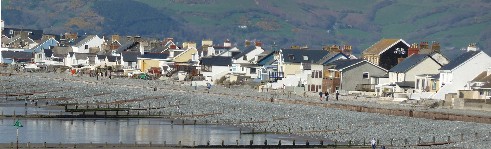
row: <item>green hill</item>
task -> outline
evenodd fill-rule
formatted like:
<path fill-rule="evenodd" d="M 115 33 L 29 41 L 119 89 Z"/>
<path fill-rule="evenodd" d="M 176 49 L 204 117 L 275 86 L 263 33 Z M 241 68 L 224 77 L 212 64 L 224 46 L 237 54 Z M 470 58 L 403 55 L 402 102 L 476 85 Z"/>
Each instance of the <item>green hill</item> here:
<path fill-rule="evenodd" d="M 316 0 L 270 0 L 266 1 L 258 0 L 243 0 L 239 1 L 221 0 L 170 0 L 166 1 L 156 0 L 83 0 L 57 1 L 53 0 L 41 1 L 19 0 L 2 0 L 2 17 L 8 26 L 17 27 L 45 29 L 46 32 L 59 33 L 70 31 L 92 34 L 123 34 L 148 36 L 163 38 L 172 36 L 178 40 L 200 40 L 204 38 L 211 38 L 217 42 L 228 38 L 241 44 L 247 39 L 251 40 L 256 39 L 269 43 L 275 42 L 284 47 L 292 45 L 308 45 L 314 48 L 319 48 L 323 45 L 347 43 L 353 45 L 357 54 L 361 51 L 382 38 L 402 38 L 409 42 L 438 41 L 444 48 L 443 52 L 454 53 L 451 49 L 457 50 L 472 42 L 477 42 L 480 47 L 487 51 L 491 46 L 491 0 L 471 0 L 467 1 L 451 0 L 437 0 L 433 1 L 421 0 L 406 1 L 402 0 L 338 0 L 334 1 Z"/>

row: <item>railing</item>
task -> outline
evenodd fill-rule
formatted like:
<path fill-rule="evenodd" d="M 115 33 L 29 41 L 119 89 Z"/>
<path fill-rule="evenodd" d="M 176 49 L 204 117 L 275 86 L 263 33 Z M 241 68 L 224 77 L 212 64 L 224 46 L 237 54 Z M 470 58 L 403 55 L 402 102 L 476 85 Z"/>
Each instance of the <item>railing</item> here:
<path fill-rule="evenodd" d="M 284 72 L 269 72 L 268 75 L 269 73 L 269 78 L 284 78 Z"/>

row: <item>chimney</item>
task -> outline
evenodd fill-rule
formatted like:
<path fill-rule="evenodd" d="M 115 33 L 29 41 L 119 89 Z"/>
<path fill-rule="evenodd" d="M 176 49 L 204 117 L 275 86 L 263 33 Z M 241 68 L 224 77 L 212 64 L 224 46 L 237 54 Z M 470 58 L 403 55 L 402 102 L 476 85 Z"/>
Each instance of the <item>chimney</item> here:
<path fill-rule="evenodd" d="M 352 53 L 352 46 L 348 45 L 344 45 L 342 50 L 343 54 L 348 55 L 346 56 L 350 56 Z"/>
<path fill-rule="evenodd" d="M 433 41 L 432 44 L 432 48 L 431 46 L 432 52 L 434 52 L 440 53 L 440 46 L 438 42 Z"/>
<path fill-rule="evenodd" d="M 478 50 L 476 44 L 477 43 L 470 43 L 467 48 L 467 52 L 472 51 L 477 51 Z"/>
<path fill-rule="evenodd" d="M 224 45 L 222 46 L 227 47 L 231 47 L 232 46 L 230 41 L 228 38 L 224 43 Z"/>
<path fill-rule="evenodd" d="M 420 45 L 420 49 L 429 49 L 429 47 L 428 42 L 421 42 Z"/>
<path fill-rule="evenodd" d="M 206 46 L 211 47 L 209 46 L 213 46 L 213 41 L 209 39 L 205 39 L 207 40 L 202 40 L 202 47 Z"/>
<path fill-rule="evenodd" d="M 418 44 L 414 43 L 413 43 L 408 50 L 408 56 L 410 56 L 414 54 L 418 54 L 419 53 L 419 49 Z"/>
<path fill-rule="evenodd" d="M 247 47 L 251 45 L 251 41 L 247 40 L 245 40 L 245 47 Z"/>
<path fill-rule="evenodd" d="M 262 42 L 258 41 L 255 41 L 255 46 L 258 47 L 262 47 Z"/>

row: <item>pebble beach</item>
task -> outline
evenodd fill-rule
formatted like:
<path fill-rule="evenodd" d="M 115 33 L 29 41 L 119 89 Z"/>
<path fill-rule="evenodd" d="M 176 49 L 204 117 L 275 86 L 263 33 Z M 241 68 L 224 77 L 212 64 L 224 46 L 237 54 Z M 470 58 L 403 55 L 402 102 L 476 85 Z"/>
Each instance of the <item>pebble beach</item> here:
<path fill-rule="evenodd" d="M 100 106 L 118 107 L 134 109 L 151 109 L 144 112 L 153 115 L 168 115 L 175 119 L 191 121 L 196 121 L 200 123 L 216 123 L 250 128 L 258 132 L 292 134 L 324 140 L 346 143 L 361 144 L 375 138 L 383 145 L 391 144 L 395 147 L 402 147 L 406 145 L 421 148 L 431 148 L 436 146 L 422 147 L 414 145 L 429 142 L 453 142 L 436 148 L 489 148 L 491 144 L 491 124 L 442 120 L 436 120 L 350 111 L 324 107 L 325 104 L 344 104 L 396 109 L 408 109 L 477 115 L 490 116 L 491 112 L 479 111 L 460 110 L 441 108 L 414 107 L 407 104 L 392 103 L 384 104 L 377 103 L 378 98 L 371 98 L 348 96 L 340 96 L 339 101 L 334 101 L 332 95 L 329 101 L 320 101 L 318 96 L 307 96 L 289 95 L 282 91 L 260 92 L 247 85 L 226 87 L 218 85 L 212 87 L 209 93 L 204 86 L 195 87 L 188 82 L 182 82 L 163 80 L 144 80 L 124 78 L 113 78 L 81 76 L 73 76 L 66 73 L 16 73 L 10 76 L 6 75 L 0 76 L 0 85 L 4 93 L 35 93 L 16 97 L 18 98 L 34 100 L 40 99 L 51 104 L 85 104 L 91 107 Z M 134 115 L 136 110 L 129 113 Z M 269 100 L 273 98 L 273 103 Z"/>

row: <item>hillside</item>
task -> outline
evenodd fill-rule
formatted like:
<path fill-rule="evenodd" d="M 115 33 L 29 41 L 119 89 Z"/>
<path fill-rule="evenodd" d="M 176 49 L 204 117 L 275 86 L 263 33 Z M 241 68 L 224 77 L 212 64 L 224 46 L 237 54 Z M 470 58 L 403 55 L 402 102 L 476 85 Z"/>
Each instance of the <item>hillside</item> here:
<path fill-rule="evenodd" d="M 246 39 L 258 39 L 268 43 L 275 42 L 284 47 L 294 44 L 301 45 L 308 45 L 315 48 L 328 44 L 340 44 L 347 43 L 353 45 L 357 54 L 381 38 L 402 38 L 409 42 L 432 41 L 439 41 L 444 48 L 444 52 L 454 55 L 451 49 L 457 50 L 472 42 L 477 42 L 480 47 L 487 51 L 491 46 L 491 10 L 491 0 L 473 0 L 469 1 L 449 0 L 437 0 L 433 1 L 421 0 L 406 1 L 402 0 L 341 0 L 335 1 L 313 0 L 306 1 L 300 0 L 270 0 L 266 1 L 252 0 L 231 1 L 227 0 L 170 0 L 166 1 L 156 0 L 74 0 L 67 1 L 55 0 L 40 1 L 19 0 L 2 0 L 2 18 L 8 26 L 42 29 L 50 33 L 60 33 L 68 31 L 91 34 L 111 34 L 116 33 L 124 35 L 138 35 L 162 38 L 171 36 L 181 40 L 200 40 L 204 38 L 212 38 L 217 42 L 228 38 L 241 44 Z"/>

